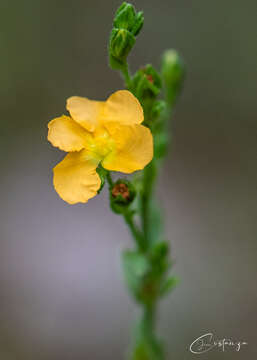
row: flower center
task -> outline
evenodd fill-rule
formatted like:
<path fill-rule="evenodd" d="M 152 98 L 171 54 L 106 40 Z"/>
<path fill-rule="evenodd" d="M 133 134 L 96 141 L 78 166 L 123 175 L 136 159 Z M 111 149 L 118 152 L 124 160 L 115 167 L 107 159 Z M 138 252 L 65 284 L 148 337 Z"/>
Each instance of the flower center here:
<path fill-rule="evenodd" d="M 107 131 L 105 129 L 101 128 L 96 130 L 88 142 L 88 150 L 94 158 L 96 158 L 99 160 L 101 160 L 107 156 L 114 148 L 114 142 Z"/>

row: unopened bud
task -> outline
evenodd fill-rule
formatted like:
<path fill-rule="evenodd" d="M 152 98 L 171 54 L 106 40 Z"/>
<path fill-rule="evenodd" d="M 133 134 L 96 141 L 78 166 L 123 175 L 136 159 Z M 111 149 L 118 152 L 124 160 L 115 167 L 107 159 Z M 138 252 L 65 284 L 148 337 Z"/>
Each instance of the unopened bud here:
<path fill-rule="evenodd" d="M 144 23 L 144 16 L 142 11 L 136 14 L 135 21 L 133 26 L 132 33 L 136 36 L 138 35 L 142 28 Z"/>
<path fill-rule="evenodd" d="M 117 213 L 123 213 L 135 198 L 136 192 L 132 183 L 127 180 L 123 179 L 119 179 L 113 186 L 110 190 L 110 196 L 112 209 Z"/>
<path fill-rule="evenodd" d="M 113 24 L 113 28 L 110 39 L 109 48 L 110 64 L 113 69 L 120 69 L 126 66 L 126 61 L 128 55 L 135 43 L 136 37 L 139 33 L 143 25 L 144 19 L 142 11 L 137 13 L 131 4 L 124 2 L 117 11 L 114 18 Z"/>
<path fill-rule="evenodd" d="M 126 201 L 129 199 L 130 195 L 129 190 L 127 185 L 123 183 L 119 183 L 114 186 L 112 190 L 112 194 L 113 198 L 116 198 L 120 196 L 120 197 Z"/>
<path fill-rule="evenodd" d="M 162 86 L 161 79 L 158 73 L 154 68 L 152 65 L 146 65 L 145 67 L 137 71 L 132 80 L 132 82 L 131 86 L 134 94 L 142 101 L 147 98 L 156 98 L 160 91 Z"/>
<path fill-rule="evenodd" d="M 169 103 L 173 104 L 176 98 L 180 91 L 183 82 L 184 76 L 184 64 L 181 58 L 178 53 L 174 50 L 170 49 L 165 52 L 162 59 L 162 75 L 166 88 L 167 94 L 167 98 Z"/>
<path fill-rule="evenodd" d="M 135 22 L 136 16 L 134 8 L 131 4 L 125 3 L 123 3 L 121 7 L 118 10 L 115 16 L 113 24 L 115 28 L 125 29 L 131 32 L 133 28 Z"/>
<path fill-rule="evenodd" d="M 124 29 L 120 29 L 114 28 L 112 31 L 110 39 L 110 62 L 112 67 L 115 68 L 119 68 L 119 66 L 124 66 L 127 57 L 135 42 L 135 38 L 128 30 Z"/>

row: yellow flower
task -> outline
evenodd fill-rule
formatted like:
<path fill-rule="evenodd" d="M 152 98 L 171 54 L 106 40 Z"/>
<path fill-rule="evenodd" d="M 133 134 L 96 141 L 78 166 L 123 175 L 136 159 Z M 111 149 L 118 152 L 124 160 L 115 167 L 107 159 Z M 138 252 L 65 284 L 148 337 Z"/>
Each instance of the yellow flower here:
<path fill-rule="evenodd" d="M 142 169 L 153 159 L 153 139 L 150 130 L 141 124 L 144 119 L 143 110 L 138 100 L 128 90 L 120 90 L 111 95 L 105 102 L 95 101 L 80 97 L 73 96 L 67 100 L 67 109 L 71 116 L 63 116 L 56 118 L 49 122 L 48 140 L 55 146 L 69 153 L 53 170 L 54 174 L 53 183 L 57 192 L 62 199 L 71 204 L 80 202 L 84 203 L 96 195 L 101 183 L 99 176 L 95 170 L 100 162 L 104 168 L 108 170 L 130 173 Z"/>

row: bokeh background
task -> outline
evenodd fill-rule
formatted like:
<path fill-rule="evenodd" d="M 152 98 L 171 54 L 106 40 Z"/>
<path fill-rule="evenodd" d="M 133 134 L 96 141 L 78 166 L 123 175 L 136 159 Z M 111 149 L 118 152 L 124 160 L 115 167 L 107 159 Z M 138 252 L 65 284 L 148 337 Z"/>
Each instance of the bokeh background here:
<path fill-rule="evenodd" d="M 123 220 L 109 211 L 107 195 L 105 191 L 85 205 L 70 206 L 57 197 L 52 185 L 52 167 L 64 156 L 47 142 L 47 121 L 64 112 L 65 99 L 72 95 L 86 96 L 93 99 L 104 99 L 112 92 L 123 87 L 122 81 L 117 73 L 109 69 L 107 63 L 107 43 L 113 15 L 120 1 L 54 0 L 1 1 L 0 10 L 0 101 L 1 111 L 0 134 L 0 212 L 0 360 L 96 360 L 122 359 L 129 342 L 130 327 L 137 313 L 123 283 L 119 253 L 132 244 Z M 183 56 L 187 65 L 187 77 L 184 91 L 172 120 L 173 144 L 160 178 L 158 193 L 165 215 L 167 236 L 170 240 L 175 261 L 174 272 L 182 281 L 174 293 L 162 302 L 159 320 L 159 331 L 167 343 L 168 359 L 195 359 L 188 349 L 194 339 L 210 331 L 219 339 L 247 340 L 248 344 L 239 353 L 214 351 L 201 355 L 201 359 L 252 359 L 257 352 L 256 333 L 256 307 L 257 301 L 256 278 L 256 213 L 257 155 L 256 98 L 257 88 L 256 1 L 226 0 L 169 1 L 135 0 L 134 5 L 145 12 L 145 27 L 138 40 L 130 60 L 132 70 L 150 62 L 158 67 L 161 53 L 168 47 L 176 48 Z"/>

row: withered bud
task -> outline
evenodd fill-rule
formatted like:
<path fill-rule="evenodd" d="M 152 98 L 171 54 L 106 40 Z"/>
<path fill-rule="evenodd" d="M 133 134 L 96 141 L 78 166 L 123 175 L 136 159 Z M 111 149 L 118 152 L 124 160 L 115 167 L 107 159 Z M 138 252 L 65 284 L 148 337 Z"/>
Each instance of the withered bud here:
<path fill-rule="evenodd" d="M 117 213 L 124 213 L 129 205 L 131 204 L 135 197 L 136 193 L 135 189 L 132 183 L 126 179 L 118 179 L 110 190 L 110 194 L 111 206 L 113 210 Z"/>
<path fill-rule="evenodd" d="M 153 76 L 149 74 L 150 75 L 146 75 L 147 79 L 150 83 L 154 83 L 154 81 Z"/>
<path fill-rule="evenodd" d="M 126 200 L 129 200 L 130 196 L 129 189 L 127 185 L 123 183 L 119 183 L 114 186 L 112 190 L 112 196 L 115 198 L 120 195 L 121 196 Z"/>

